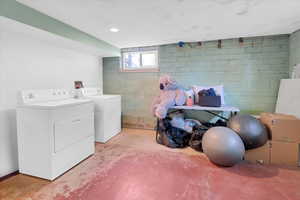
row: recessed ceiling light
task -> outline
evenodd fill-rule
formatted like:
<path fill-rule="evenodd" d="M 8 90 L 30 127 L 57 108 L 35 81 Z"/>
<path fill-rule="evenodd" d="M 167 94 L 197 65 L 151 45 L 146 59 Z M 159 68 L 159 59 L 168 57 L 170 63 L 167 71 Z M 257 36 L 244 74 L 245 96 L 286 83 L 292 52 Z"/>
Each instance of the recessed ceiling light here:
<path fill-rule="evenodd" d="M 117 28 L 110 28 L 110 30 L 109 28 L 110 32 L 115 32 L 113 33 L 119 32 L 119 29 Z"/>

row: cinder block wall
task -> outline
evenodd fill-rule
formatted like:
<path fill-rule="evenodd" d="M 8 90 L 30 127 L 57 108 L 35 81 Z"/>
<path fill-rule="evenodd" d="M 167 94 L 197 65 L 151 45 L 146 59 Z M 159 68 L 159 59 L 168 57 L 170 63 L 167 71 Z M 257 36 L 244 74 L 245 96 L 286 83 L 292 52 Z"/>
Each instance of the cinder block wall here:
<path fill-rule="evenodd" d="M 158 79 L 161 74 L 169 74 L 176 78 L 179 83 L 186 87 L 196 84 L 201 85 L 211 85 L 224 84 L 226 95 L 225 99 L 227 104 L 239 107 L 243 112 L 256 114 L 262 111 L 274 111 L 280 79 L 289 77 L 289 35 L 279 35 L 279 36 L 257 37 L 244 39 L 244 43 L 241 47 L 237 39 L 222 40 L 222 49 L 217 48 L 217 41 L 205 42 L 200 46 L 194 44 L 180 48 L 175 44 L 163 45 L 159 47 L 159 61 L 160 72 L 156 73 L 144 73 L 120 72 L 120 61 L 118 57 L 104 58 L 103 63 L 104 94 L 122 94 L 123 127 L 153 128 L 155 120 L 151 115 L 150 110 L 151 102 L 154 96 L 158 94 Z"/>
<path fill-rule="evenodd" d="M 299 30 L 290 35 L 290 60 L 289 62 L 290 64 L 290 72 L 292 72 L 294 66 L 298 64 L 300 64 L 300 30 Z"/>

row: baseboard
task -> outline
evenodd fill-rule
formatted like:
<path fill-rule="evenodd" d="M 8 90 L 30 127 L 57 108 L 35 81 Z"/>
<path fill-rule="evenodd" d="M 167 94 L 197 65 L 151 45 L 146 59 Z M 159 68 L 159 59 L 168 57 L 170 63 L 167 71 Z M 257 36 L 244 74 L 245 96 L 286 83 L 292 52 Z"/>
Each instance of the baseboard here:
<path fill-rule="evenodd" d="M 19 174 L 19 171 L 14 171 L 16 172 L 13 172 L 4 176 L 0 177 L 0 182 L 5 180 L 9 178 L 18 174 Z"/>

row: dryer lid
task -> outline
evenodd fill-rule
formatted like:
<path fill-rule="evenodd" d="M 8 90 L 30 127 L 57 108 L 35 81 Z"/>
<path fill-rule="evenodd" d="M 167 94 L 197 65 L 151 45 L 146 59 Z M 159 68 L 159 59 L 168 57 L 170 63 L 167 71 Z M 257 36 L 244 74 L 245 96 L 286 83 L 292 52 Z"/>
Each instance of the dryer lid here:
<path fill-rule="evenodd" d="M 105 95 L 107 94 L 103 95 L 91 96 L 87 97 L 94 100 L 107 100 L 116 99 L 120 99 L 121 97 L 121 95 Z"/>

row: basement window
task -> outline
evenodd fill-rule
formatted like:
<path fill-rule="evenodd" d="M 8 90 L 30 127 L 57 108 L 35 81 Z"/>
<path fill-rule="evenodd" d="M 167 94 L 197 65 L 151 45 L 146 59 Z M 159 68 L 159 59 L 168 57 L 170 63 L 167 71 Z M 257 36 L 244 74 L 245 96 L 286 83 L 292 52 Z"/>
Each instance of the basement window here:
<path fill-rule="evenodd" d="M 149 50 L 148 48 L 148 50 L 144 48 L 140 48 L 136 49 L 135 47 L 135 51 L 131 51 L 134 49 L 130 49 L 122 50 L 122 56 L 121 71 L 124 72 L 155 72 L 159 71 L 158 64 L 158 50 L 153 48 Z"/>

